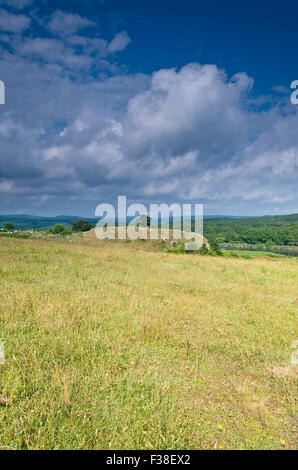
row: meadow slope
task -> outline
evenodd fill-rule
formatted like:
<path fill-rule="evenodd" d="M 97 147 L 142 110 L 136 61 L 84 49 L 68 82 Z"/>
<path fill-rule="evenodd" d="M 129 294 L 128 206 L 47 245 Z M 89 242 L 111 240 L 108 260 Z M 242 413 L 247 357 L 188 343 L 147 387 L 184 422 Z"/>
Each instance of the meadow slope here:
<path fill-rule="evenodd" d="M 5 343 L 5 363 L 0 366 L 0 448 L 25 449 L 260 449 L 295 448 L 298 417 L 296 405 L 297 375 L 290 359 L 292 353 L 291 344 L 297 337 L 297 261 L 293 259 L 239 259 L 146 251 L 130 243 L 53 240 L 22 240 L 2 238 L 0 242 L 0 339 Z"/>

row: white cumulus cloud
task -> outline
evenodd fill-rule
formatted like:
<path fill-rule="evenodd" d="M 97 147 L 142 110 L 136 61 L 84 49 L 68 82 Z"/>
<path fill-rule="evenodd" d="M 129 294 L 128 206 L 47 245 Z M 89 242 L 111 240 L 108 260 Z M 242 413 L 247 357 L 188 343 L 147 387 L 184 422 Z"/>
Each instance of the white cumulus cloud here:
<path fill-rule="evenodd" d="M 126 31 L 122 31 L 122 32 L 117 33 L 108 46 L 108 51 L 111 52 L 118 52 L 124 50 L 131 41 L 131 40 Z"/>
<path fill-rule="evenodd" d="M 9 32 L 20 33 L 29 27 L 31 22 L 30 18 L 24 15 L 20 14 L 16 15 L 8 12 L 5 10 L 0 8 L 0 31 L 5 31 Z"/>
<path fill-rule="evenodd" d="M 70 35 L 84 28 L 89 27 L 95 26 L 95 23 L 87 18 L 81 16 L 77 14 L 67 13 L 59 10 L 54 12 L 48 25 L 48 29 L 52 32 L 59 35 L 63 36 Z"/>

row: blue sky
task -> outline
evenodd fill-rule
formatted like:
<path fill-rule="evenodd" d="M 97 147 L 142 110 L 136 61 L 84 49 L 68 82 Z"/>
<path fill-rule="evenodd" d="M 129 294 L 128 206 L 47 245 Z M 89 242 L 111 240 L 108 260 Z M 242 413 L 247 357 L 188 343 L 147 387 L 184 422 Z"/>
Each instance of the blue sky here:
<path fill-rule="evenodd" d="M 0 0 L 0 78 L 6 85 L 6 104 L 0 106 L 0 213 L 28 213 L 40 215 L 66 214 L 92 216 L 97 205 L 102 202 L 114 202 L 118 195 L 125 194 L 130 202 L 203 202 L 206 214 L 256 215 L 298 212 L 297 192 L 298 146 L 298 106 L 290 102 L 290 83 L 298 77 L 297 62 L 298 42 L 297 25 L 298 5 L 295 1 L 206 2 L 186 0 L 182 1 L 131 0 L 75 1 Z"/>

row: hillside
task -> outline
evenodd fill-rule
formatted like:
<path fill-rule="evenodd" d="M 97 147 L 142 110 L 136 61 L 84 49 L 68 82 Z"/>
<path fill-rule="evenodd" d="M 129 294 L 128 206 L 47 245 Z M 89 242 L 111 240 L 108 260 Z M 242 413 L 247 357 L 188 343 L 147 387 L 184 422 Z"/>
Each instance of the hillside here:
<path fill-rule="evenodd" d="M 165 249 L 183 248 L 183 252 L 189 242 L 193 241 L 199 246 L 204 245 L 210 252 L 210 246 L 208 240 L 200 235 L 195 233 L 181 233 L 181 231 L 175 230 L 169 230 L 169 239 L 163 239 L 162 234 L 160 229 L 154 228 L 149 229 L 141 227 L 138 230 L 139 234 L 139 238 L 134 241 L 129 239 L 126 227 L 109 227 L 111 235 L 115 232 L 116 240 L 109 240 L 117 243 L 117 238 L 121 236 L 120 243 L 124 243 L 128 241 L 138 245 L 145 243 L 153 248 L 163 245 L 164 250 Z M 94 228 L 83 234 L 85 240 L 92 242 L 97 241 L 95 230 Z M 123 240 L 124 237 L 128 240 Z M 150 239 L 151 235 L 153 239 Z"/>
<path fill-rule="evenodd" d="M 0 366 L 0 411 L 1 447 L 13 449 L 262 449 L 295 448 L 295 418 L 296 388 L 295 367 L 291 365 L 291 343 L 297 338 L 295 313 L 297 309 L 297 264 L 294 259 L 272 259 L 256 258 L 252 260 L 153 252 L 133 243 L 80 239 L 19 239 L 0 238 L 0 310 L 1 339 L 5 346 L 5 363 Z"/>
<path fill-rule="evenodd" d="M 274 216 L 269 216 L 250 218 L 233 219 L 229 218 L 213 218 L 204 220 L 204 234 L 209 240 L 214 238 L 223 243 L 229 242 L 231 243 L 236 242 L 252 244 L 265 244 L 270 241 L 277 245 L 298 245 L 298 214 L 290 214 L 292 215 Z"/>

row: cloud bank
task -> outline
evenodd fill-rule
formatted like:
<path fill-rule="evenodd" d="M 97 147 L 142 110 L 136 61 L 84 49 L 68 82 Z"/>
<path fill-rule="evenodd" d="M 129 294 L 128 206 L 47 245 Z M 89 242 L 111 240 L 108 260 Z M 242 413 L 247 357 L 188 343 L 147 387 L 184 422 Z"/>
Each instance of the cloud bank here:
<path fill-rule="evenodd" d="M 298 126 L 298 109 L 282 97 L 279 101 L 253 95 L 253 79 L 243 72 L 229 78 L 217 65 L 188 64 L 180 69 L 159 70 L 151 75 L 129 74 L 119 64 L 118 55 L 132 42 L 127 32 L 119 31 L 110 41 L 90 31 L 96 31 L 95 21 L 58 10 L 47 18 L 41 18 L 44 29 L 44 35 L 36 35 L 30 27 L 34 18 L 20 14 L 5 12 L 6 20 L 0 21 L 1 41 L 0 78 L 6 82 L 6 105 L 0 108 L 0 191 L 2 212 L 33 212 L 55 214 L 60 212 L 92 214 L 97 204 L 104 201 L 112 201 L 120 194 L 126 194 L 130 200 L 145 202 L 160 201 L 202 201 L 212 211 L 242 213 L 272 211 L 286 208 L 289 212 L 297 210 Z"/>

